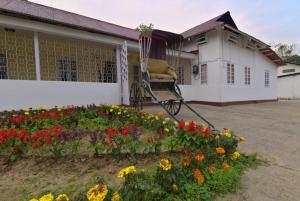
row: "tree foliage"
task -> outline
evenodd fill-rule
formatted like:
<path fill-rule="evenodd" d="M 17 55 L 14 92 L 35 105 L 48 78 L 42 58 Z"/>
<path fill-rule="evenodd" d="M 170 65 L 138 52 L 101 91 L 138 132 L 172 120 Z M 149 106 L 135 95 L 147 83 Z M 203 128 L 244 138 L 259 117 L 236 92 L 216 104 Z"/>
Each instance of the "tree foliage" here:
<path fill-rule="evenodd" d="M 143 35 L 149 36 L 150 35 L 151 35 L 154 28 L 154 26 L 151 22 L 149 25 L 144 24 L 140 24 L 136 29 L 138 31 Z"/>
<path fill-rule="evenodd" d="M 295 46 L 294 44 L 290 44 L 278 43 L 279 44 L 275 44 L 274 47 L 276 52 L 285 62 L 296 63 L 300 64 L 300 55 L 294 54 Z"/>

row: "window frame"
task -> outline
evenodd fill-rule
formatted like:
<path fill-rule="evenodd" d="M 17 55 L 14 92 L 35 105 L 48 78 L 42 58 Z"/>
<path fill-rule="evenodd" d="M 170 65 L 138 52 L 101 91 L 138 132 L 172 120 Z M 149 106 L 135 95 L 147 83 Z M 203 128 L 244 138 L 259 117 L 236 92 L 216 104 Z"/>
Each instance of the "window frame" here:
<path fill-rule="evenodd" d="M 0 53 L 0 76 L 0 80 L 5 80 L 9 79 L 9 75 L 8 62 L 8 58 L 7 51 L 4 53 Z M 3 61 L 4 61 L 3 65 L 1 65 L 1 59 L 2 59 L 1 57 L 3 57 Z"/>
<path fill-rule="evenodd" d="M 270 86 L 270 71 L 269 70 L 265 70 L 264 73 L 264 82 L 265 88 L 269 88 Z"/>
<path fill-rule="evenodd" d="M 249 86 L 251 85 L 251 68 L 247 66 L 245 67 L 244 68 L 244 85 Z"/>
<path fill-rule="evenodd" d="M 200 84 L 208 84 L 208 64 L 206 63 L 204 63 L 200 65 Z"/>
<path fill-rule="evenodd" d="M 226 72 L 227 80 L 227 84 L 230 85 L 234 85 L 235 83 L 235 68 L 234 64 L 230 63 L 227 63 L 226 70 L 227 70 Z"/>

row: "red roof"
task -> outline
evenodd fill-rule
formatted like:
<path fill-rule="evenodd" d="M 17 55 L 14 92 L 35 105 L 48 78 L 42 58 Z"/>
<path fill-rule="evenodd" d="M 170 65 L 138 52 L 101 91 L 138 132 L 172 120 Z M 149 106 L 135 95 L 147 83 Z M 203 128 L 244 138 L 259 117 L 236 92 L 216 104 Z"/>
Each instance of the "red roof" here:
<path fill-rule="evenodd" d="M 60 24 L 74 28 L 94 32 L 107 34 L 121 37 L 133 40 L 138 40 L 139 32 L 134 29 L 129 28 L 106 22 L 98 20 L 88 17 L 77 14 L 54 8 L 42 5 L 24 0 L 1 0 L 0 5 L 0 13 L 11 14 L 9 15 L 26 17 L 37 21 L 41 21 L 54 24 Z"/>
<path fill-rule="evenodd" d="M 208 31 L 215 28 L 220 25 L 225 23 L 237 29 L 237 27 L 231 16 L 229 11 L 227 11 L 227 12 L 220 15 L 199 25 L 196 26 L 182 33 L 182 34 L 184 38 L 188 38 L 194 36 Z"/>

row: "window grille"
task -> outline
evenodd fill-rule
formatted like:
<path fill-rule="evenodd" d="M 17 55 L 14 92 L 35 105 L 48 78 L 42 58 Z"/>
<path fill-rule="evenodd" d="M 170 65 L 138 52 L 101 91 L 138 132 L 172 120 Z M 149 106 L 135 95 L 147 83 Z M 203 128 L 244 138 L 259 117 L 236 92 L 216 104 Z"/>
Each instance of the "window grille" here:
<path fill-rule="evenodd" d="M 246 67 L 244 68 L 244 72 L 245 78 L 244 76 L 245 81 L 244 79 L 245 83 L 244 81 L 245 85 L 250 85 L 251 84 L 251 80 L 250 82 L 251 78 L 250 67 Z"/>
<path fill-rule="evenodd" d="M 104 61 L 103 63 L 101 62 L 99 63 L 103 65 L 98 65 L 98 82 L 111 83 L 116 83 L 117 79 L 116 78 L 116 62 L 112 61 Z"/>
<path fill-rule="evenodd" d="M 61 81 L 77 81 L 77 65 L 75 60 L 65 59 L 59 59 L 58 62 L 58 80 Z"/>
<path fill-rule="evenodd" d="M 200 80 L 201 84 L 207 84 L 207 75 L 208 77 L 207 73 L 208 75 L 207 70 L 207 64 L 202 64 L 200 70 Z"/>
<path fill-rule="evenodd" d="M 230 84 L 234 84 L 235 82 L 235 73 L 234 64 L 229 64 L 228 62 L 227 67 L 227 83 Z"/>
<path fill-rule="evenodd" d="M 177 77 L 177 83 L 183 85 L 185 84 L 184 73 L 184 67 L 185 66 L 182 65 L 178 66 L 177 71 L 177 75 L 178 79 Z"/>
<path fill-rule="evenodd" d="M 265 87 L 269 87 L 270 85 L 270 74 L 268 70 L 266 70 L 265 73 Z"/>
<path fill-rule="evenodd" d="M 8 79 L 8 75 L 7 60 L 7 55 L 5 54 L 0 54 L 0 79 Z"/>
<path fill-rule="evenodd" d="M 281 71 L 283 72 L 281 73 L 290 73 L 295 72 L 295 69 L 286 69 Z"/>

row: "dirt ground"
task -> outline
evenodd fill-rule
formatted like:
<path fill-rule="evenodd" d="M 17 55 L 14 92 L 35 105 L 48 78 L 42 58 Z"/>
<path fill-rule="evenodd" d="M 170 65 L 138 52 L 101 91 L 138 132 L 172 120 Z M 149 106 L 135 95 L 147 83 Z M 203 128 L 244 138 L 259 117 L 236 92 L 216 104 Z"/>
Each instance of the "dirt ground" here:
<path fill-rule="evenodd" d="M 268 162 L 264 165 L 260 166 L 255 170 L 250 170 L 242 177 L 242 188 L 240 192 L 217 200 L 220 201 L 300 201 L 300 101 L 289 101 L 283 101 L 268 103 L 240 105 L 235 106 L 219 107 L 200 105 L 192 105 L 192 107 L 214 124 L 218 129 L 229 128 L 239 135 L 245 136 L 247 141 L 240 145 L 240 150 L 247 153 L 257 153 L 259 158 Z M 178 117 L 186 120 L 193 119 L 198 119 L 184 107 Z M 146 111 L 154 113 L 161 110 L 159 107 L 150 106 L 145 108 Z"/>

